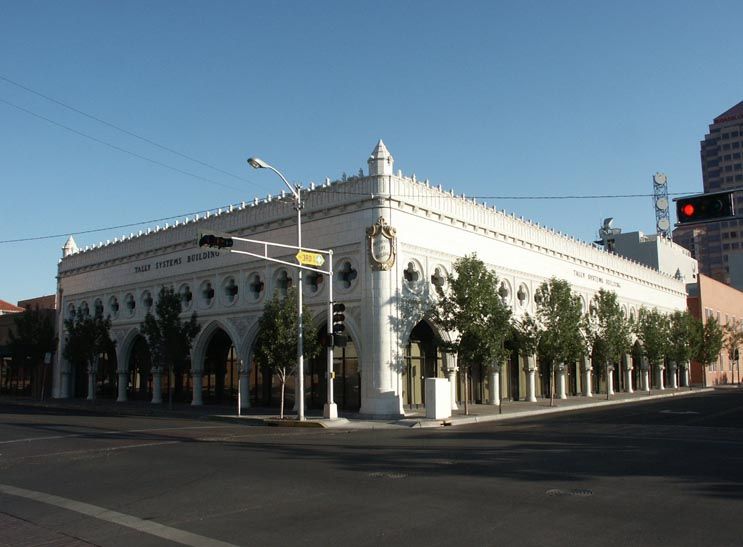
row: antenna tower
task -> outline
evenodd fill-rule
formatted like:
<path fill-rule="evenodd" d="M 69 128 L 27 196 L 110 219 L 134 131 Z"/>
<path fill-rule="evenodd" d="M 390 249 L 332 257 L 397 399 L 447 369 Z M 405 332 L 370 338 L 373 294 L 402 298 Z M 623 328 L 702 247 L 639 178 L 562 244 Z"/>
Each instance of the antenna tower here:
<path fill-rule="evenodd" d="M 654 197 L 653 196 L 655 212 L 657 235 L 665 238 L 671 240 L 672 236 L 669 212 L 669 206 L 667 182 L 667 178 L 665 174 L 659 172 L 653 175 Z"/>

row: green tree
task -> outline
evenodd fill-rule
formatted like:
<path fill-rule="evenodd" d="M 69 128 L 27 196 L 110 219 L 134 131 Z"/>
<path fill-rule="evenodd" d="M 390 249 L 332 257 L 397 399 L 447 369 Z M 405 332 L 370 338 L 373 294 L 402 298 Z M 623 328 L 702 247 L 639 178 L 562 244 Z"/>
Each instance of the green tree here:
<path fill-rule="evenodd" d="M 9 344 L 14 366 L 25 364 L 30 364 L 32 368 L 32 388 L 43 400 L 45 387 L 46 369 L 44 362 L 44 358 L 47 353 L 53 353 L 56 345 L 56 340 L 53 314 L 48 310 L 40 310 L 37 306 L 33 308 L 29 307 L 22 313 L 14 315 L 14 327 L 9 330 Z"/>
<path fill-rule="evenodd" d="M 670 315 L 668 356 L 670 361 L 675 362 L 677 366 L 686 367 L 693 356 L 695 340 L 697 335 L 697 321 L 687 310 L 682 311 L 675 311 Z"/>
<path fill-rule="evenodd" d="M 735 362 L 739 368 L 740 349 L 743 344 L 743 328 L 740 321 L 732 321 L 723 327 L 725 339 L 724 343 L 726 351 L 731 362 Z M 738 367 L 738 383 L 740 383 L 740 371 Z"/>
<path fill-rule="evenodd" d="M 271 300 L 267 301 L 260 319 L 254 347 L 254 353 L 255 365 L 262 369 L 268 369 L 279 378 L 281 394 L 280 399 L 280 418 L 284 419 L 285 384 L 289 374 L 296 371 L 298 325 L 297 298 L 296 289 L 292 288 L 287 291 L 286 297 L 281 297 L 277 291 Z M 313 318 L 309 309 L 304 305 L 302 309 L 303 319 L 303 349 L 305 360 L 309 361 L 317 355 L 321 349 L 316 333 L 312 326 Z"/>
<path fill-rule="evenodd" d="M 109 317 L 104 318 L 102 313 L 97 313 L 93 316 L 81 308 L 77 308 L 75 316 L 64 321 L 67 336 L 63 356 L 72 364 L 87 371 L 97 369 L 100 354 L 112 352 L 115 346 L 115 342 L 110 337 L 111 322 Z"/>
<path fill-rule="evenodd" d="M 541 332 L 539 337 L 538 350 L 543 362 L 547 364 L 551 380 L 550 398 L 552 406 L 554 398 L 554 381 L 555 365 L 574 363 L 585 351 L 585 342 L 582 329 L 583 324 L 582 309 L 580 298 L 573 293 L 568 282 L 560 279 L 552 278 L 540 285 L 535 294 L 535 301 L 537 305 L 536 320 Z"/>
<path fill-rule="evenodd" d="M 464 372 L 465 394 L 465 414 L 468 414 L 468 374 L 473 364 L 480 364 L 486 367 L 499 366 L 510 355 L 504 344 L 510 330 L 511 311 L 504 304 L 498 293 L 499 284 L 497 276 L 474 254 L 456 260 L 453 266 L 453 272 L 447 276 L 446 289 L 437 286 L 438 298 L 431 311 L 434 321 L 444 329 L 454 335 L 452 339 L 442 343 L 445 351 L 457 354 L 459 363 Z"/>
<path fill-rule="evenodd" d="M 621 357 L 630 350 L 632 343 L 632 333 L 631 324 L 622 311 L 615 292 L 602 289 L 593 298 L 590 312 L 587 317 L 586 323 L 587 339 L 593 349 L 594 365 L 602 367 L 607 379 L 607 400 L 609 397 L 609 378 L 615 365 L 620 362 Z"/>
<path fill-rule="evenodd" d="M 669 351 L 669 346 L 670 322 L 668 316 L 660 312 L 656 309 L 649 310 L 642 307 L 639 311 L 635 332 L 642 345 L 643 355 L 647 358 L 650 365 L 660 372 L 665 357 Z"/>
<path fill-rule="evenodd" d="M 171 287 L 162 286 L 159 292 L 154 315 L 149 310 L 140 326 L 140 331 L 147 341 L 153 366 L 167 368 L 169 376 L 168 400 L 171 410 L 173 402 L 174 373 L 184 368 L 191 349 L 193 340 L 200 330 L 196 312 L 192 312 L 188 321 L 181 320 L 182 308 L 181 296 Z"/>
<path fill-rule="evenodd" d="M 724 335 L 722 327 L 716 318 L 710 316 L 704 324 L 699 329 L 699 333 L 696 346 L 694 352 L 694 357 L 702 366 L 703 385 L 706 385 L 706 368 L 713 363 L 717 361 L 724 344 Z"/>
<path fill-rule="evenodd" d="M 527 312 L 519 319 L 512 322 L 513 330 L 512 335 L 515 343 L 521 350 L 522 354 L 525 359 L 537 353 L 539 346 L 539 341 L 541 333 L 539 324 L 535 318 Z"/>

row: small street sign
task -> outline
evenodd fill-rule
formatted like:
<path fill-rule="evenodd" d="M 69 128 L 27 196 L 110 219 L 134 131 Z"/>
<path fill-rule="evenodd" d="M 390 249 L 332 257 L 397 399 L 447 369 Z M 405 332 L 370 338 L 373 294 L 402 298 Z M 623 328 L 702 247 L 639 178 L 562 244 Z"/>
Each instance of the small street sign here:
<path fill-rule="evenodd" d="M 299 251 L 295 257 L 299 263 L 303 265 L 310 266 L 321 267 L 325 263 L 325 259 L 321 254 L 305 251 Z"/>

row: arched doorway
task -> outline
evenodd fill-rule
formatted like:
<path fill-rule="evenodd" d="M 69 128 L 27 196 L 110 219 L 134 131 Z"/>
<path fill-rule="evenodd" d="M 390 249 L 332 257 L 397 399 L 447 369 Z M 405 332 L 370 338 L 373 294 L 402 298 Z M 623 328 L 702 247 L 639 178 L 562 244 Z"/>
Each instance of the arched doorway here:
<path fill-rule="evenodd" d="M 96 396 L 102 398 L 115 399 L 117 395 L 117 359 L 114 342 L 111 342 L 104 353 L 99 356 L 96 379 Z"/>
<path fill-rule="evenodd" d="M 537 361 L 537 369 L 539 377 L 538 385 L 538 389 L 541 390 L 541 396 L 545 398 L 550 398 L 552 394 L 552 377 L 554 372 L 555 387 L 555 391 L 554 395 L 557 396 L 558 368 L 558 364 L 554 363 L 551 367 L 549 362 L 540 354 L 538 354 Z"/>
<path fill-rule="evenodd" d="M 642 360 L 643 352 L 642 347 L 639 341 L 634 342 L 631 352 L 633 367 L 632 375 L 634 384 L 634 389 L 639 390 L 642 388 Z"/>
<path fill-rule="evenodd" d="M 239 362 L 234 344 L 227 333 L 219 327 L 212 334 L 205 351 L 203 374 L 203 396 L 204 402 L 221 403 L 227 403 L 236 400 L 239 388 Z M 178 380 L 175 385 L 178 386 Z"/>
<path fill-rule="evenodd" d="M 152 394 L 151 363 L 150 351 L 145 338 L 141 335 L 137 335 L 133 342 L 129 357 L 128 367 L 129 375 L 129 385 L 128 398 L 136 400 L 146 400 L 151 399 Z"/>
<path fill-rule="evenodd" d="M 520 374 L 519 359 L 520 347 L 512 336 L 505 344 L 506 349 L 510 351 L 509 357 L 507 363 L 507 370 L 501 372 L 501 382 L 507 381 L 507 387 L 505 391 L 506 397 L 513 401 L 520 401 Z"/>
<path fill-rule="evenodd" d="M 403 404 L 409 407 L 414 407 L 425 404 L 425 378 L 443 376 L 442 363 L 443 356 L 440 350 L 436 334 L 426 321 L 420 321 L 412 330 L 405 348 L 404 355 L 402 386 Z"/>
<path fill-rule="evenodd" d="M 361 396 L 360 398 L 361 380 L 357 348 L 349 335 L 346 347 L 333 347 L 333 369 L 335 376 L 333 384 L 334 396 L 334 401 L 337 405 L 339 410 L 354 412 L 360 410 Z M 310 364 L 309 375 L 310 394 L 309 403 L 312 408 L 322 408 L 327 400 L 327 385 L 326 381 L 327 365 L 327 353 L 324 348 Z M 318 338 L 323 339 L 328 326 L 322 326 L 318 332 Z"/>

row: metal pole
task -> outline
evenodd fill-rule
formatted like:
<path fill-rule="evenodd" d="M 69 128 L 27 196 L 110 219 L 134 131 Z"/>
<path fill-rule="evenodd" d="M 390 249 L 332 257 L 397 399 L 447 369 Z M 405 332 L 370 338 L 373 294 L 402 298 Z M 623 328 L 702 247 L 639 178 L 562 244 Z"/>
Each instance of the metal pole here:
<path fill-rule="evenodd" d="M 337 410 L 334 404 L 334 344 L 329 343 L 327 349 L 327 402 L 324 414 L 324 418 L 333 419 L 337 418 Z M 329 263 L 329 285 L 328 308 L 327 333 L 329 341 L 333 339 L 333 279 L 333 255 L 331 250 L 328 257 Z"/>
<path fill-rule="evenodd" d="M 298 277 L 298 329 L 297 358 L 298 364 L 297 368 L 298 384 L 298 420 L 305 421 L 304 398 L 304 370 L 303 347 L 303 270 L 299 268 Z M 298 246 L 301 252 L 302 242 L 301 219 L 301 206 L 300 187 L 297 185 L 295 196 L 296 200 L 297 220 L 297 232 Z"/>

